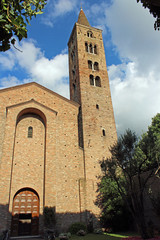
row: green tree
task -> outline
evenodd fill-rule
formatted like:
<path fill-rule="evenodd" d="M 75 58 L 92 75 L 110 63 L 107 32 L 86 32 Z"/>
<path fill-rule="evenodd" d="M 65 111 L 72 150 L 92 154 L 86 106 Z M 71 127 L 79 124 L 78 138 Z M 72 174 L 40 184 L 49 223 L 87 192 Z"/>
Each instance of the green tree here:
<path fill-rule="evenodd" d="M 143 145 L 143 141 L 139 142 L 137 136 L 131 130 L 127 130 L 124 135 L 121 135 L 115 145 L 111 147 L 110 151 L 111 153 L 111 157 L 106 159 L 101 162 L 101 166 L 103 174 L 101 178 L 102 182 L 105 178 L 105 177 L 110 178 L 111 182 L 113 181 L 119 194 L 131 213 L 134 220 L 143 239 L 150 238 L 150 235 L 146 221 L 145 214 L 145 208 L 144 204 L 145 196 L 144 194 L 149 182 L 150 178 L 154 176 L 155 170 L 158 166 L 157 162 L 155 158 L 148 158 L 145 144 Z M 142 144 L 146 152 L 141 148 Z"/>
<path fill-rule="evenodd" d="M 140 147 L 147 157 L 147 158 L 149 161 L 150 162 L 154 161 L 157 166 L 159 166 L 160 160 L 160 150 L 159 152 L 160 146 L 160 113 L 158 113 L 153 119 L 152 117 L 152 122 L 150 126 L 149 125 L 148 130 L 144 135 L 143 133 L 142 138 L 139 142 L 139 145 Z M 159 168 L 160 167 L 158 167 L 156 172 L 158 177 Z"/>
<path fill-rule="evenodd" d="M 115 181 L 112 177 L 107 174 L 106 174 L 102 177 L 101 181 L 98 186 L 99 192 L 96 203 L 100 208 L 101 210 L 101 215 L 100 217 L 101 225 L 109 230 L 118 231 L 125 231 L 130 229 L 130 225 L 132 224 L 132 220 L 131 215 L 126 207 L 121 195 L 120 194 L 118 190 L 118 187 Z"/>
<path fill-rule="evenodd" d="M 17 36 L 20 42 L 23 38 L 27 38 L 27 24 L 30 24 L 30 21 L 34 15 L 36 17 L 37 14 L 42 14 L 42 11 L 45 5 L 47 0 L 1 0 L 0 3 L 0 51 L 6 51 L 11 48 L 11 44 L 15 45 L 15 38 L 13 38 L 13 36 Z"/>

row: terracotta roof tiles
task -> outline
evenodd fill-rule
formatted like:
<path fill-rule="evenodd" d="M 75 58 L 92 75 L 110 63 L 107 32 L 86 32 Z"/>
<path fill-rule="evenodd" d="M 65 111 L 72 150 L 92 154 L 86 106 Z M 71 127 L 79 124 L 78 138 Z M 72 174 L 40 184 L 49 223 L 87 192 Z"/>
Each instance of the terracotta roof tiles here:
<path fill-rule="evenodd" d="M 90 25 L 84 13 L 83 9 L 81 9 L 79 15 L 77 23 L 78 23 L 82 25 L 84 25 L 90 27 Z"/>

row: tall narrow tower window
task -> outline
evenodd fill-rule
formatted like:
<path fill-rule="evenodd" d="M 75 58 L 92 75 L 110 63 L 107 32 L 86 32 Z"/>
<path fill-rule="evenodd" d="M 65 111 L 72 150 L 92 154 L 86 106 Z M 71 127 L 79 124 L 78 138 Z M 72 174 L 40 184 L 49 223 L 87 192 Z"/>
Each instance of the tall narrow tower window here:
<path fill-rule="evenodd" d="M 89 46 L 89 52 L 92 53 L 93 53 L 93 47 L 91 43 Z"/>
<path fill-rule="evenodd" d="M 95 81 L 95 86 L 101 87 L 101 80 L 99 76 L 96 76 Z"/>
<path fill-rule="evenodd" d="M 98 62 L 95 62 L 94 65 L 94 70 L 99 70 L 99 66 Z"/>
<path fill-rule="evenodd" d="M 87 41 L 85 44 L 85 48 L 86 52 L 89 52 L 89 49 Z"/>
<path fill-rule="evenodd" d="M 76 94 L 76 86 L 77 85 L 73 84 L 73 95 L 75 98 Z"/>
<path fill-rule="evenodd" d="M 96 109 L 99 109 L 99 105 L 97 103 L 96 105 Z"/>
<path fill-rule="evenodd" d="M 73 69 L 72 71 L 73 79 L 75 75 L 75 71 Z"/>
<path fill-rule="evenodd" d="M 76 52 L 72 51 L 71 56 L 72 61 L 74 61 L 75 57 L 75 53 Z"/>
<path fill-rule="evenodd" d="M 102 132 L 103 136 L 106 136 L 105 129 L 103 129 Z"/>
<path fill-rule="evenodd" d="M 94 54 L 97 54 L 97 45 L 94 45 Z"/>
<path fill-rule="evenodd" d="M 88 68 L 91 69 L 92 69 L 92 61 L 88 60 Z"/>
<path fill-rule="evenodd" d="M 94 87 L 94 76 L 92 75 L 90 75 L 90 85 L 93 85 Z"/>
<path fill-rule="evenodd" d="M 30 125 L 30 127 L 28 127 L 28 138 L 32 138 L 33 136 L 33 129 Z"/>

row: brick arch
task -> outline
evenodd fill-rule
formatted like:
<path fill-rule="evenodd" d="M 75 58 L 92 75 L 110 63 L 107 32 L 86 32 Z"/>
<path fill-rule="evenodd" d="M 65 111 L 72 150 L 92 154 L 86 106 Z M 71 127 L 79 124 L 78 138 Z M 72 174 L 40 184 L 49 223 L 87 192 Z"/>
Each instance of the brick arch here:
<path fill-rule="evenodd" d="M 13 198 L 13 200 L 16 196 L 18 194 L 24 190 L 25 192 L 25 190 L 32 191 L 36 196 L 37 194 L 37 196 L 39 200 L 39 195 L 36 190 L 32 189 L 34 188 L 25 187 L 23 188 L 18 190 L 15 194 Z"/>
<path fill-rule="evenodd" d="M 40 110 L 36 108 L 26 108 L 22 110 L 22 112 L 21 110 L 17 116 L 16 124 L 20 121 L 23 116 L 25 117 L 25 115 L 31 114 L 36 116 L 36 115 L 40 117 L 41 121 L 44 123 L 45 127 L 47 122 L 45 114 Z"/>
<path fill-rule="evenodd" d="M 34 189 L 30 188 L 23 188 L 19 190 L 18 190 L 14 196 L 13 199 L 12 215 L 11 234 L 13 236 L 17 236 L 34 235 L 38 235 L 39 221 L 39 205 L 40 199 L 38 194 Z"/>

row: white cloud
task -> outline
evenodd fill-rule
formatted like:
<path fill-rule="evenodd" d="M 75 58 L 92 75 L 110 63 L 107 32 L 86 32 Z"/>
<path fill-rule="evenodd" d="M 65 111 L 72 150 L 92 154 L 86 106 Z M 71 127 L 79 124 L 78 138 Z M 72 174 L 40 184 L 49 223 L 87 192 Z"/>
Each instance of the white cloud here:
<path fill-rule="evenodd" d="M 151 121 L 151 119 L 160 109 L 159 105 L 160 99 L 159 90 L 160 92 L 160 81 L 157 81 L 153 73 L 150 74 L 149 78 L 138 76 L 137 73 L 135 63 L 126 64 L 115 66 L 114 65 L 110 66 L 108 71 L 110 78 L 110 82 L 112 93 L 114 109 L 117 125 L 117 129 L 118 133 L 122 133 L 126 128 L 130 128 L 140 134 L 142 133 L 142 130 L 146 130 Z M 126 75 L 122 78 L 121 78 L 125 70 Z"/>
<path fill-rule="evenodd" d="M 15 59 L 14 54 L 10 51 L 8 51 L 8 52 L 4 54 L 2 53 L 1 52 L 0 59 L 0 64 L 3 70 L 7 69 L 12 70 L 15 64 Z"/>
<path fill-rule="evenodd" d="M 59 0 L 55 2 L 54 5 L 54 11 L 55 17 L 58 16 L 62 15 L 73 10 L 76 5 L 77 1 L 69 0 Z"/>
<path fill-rule="evenodd" d="M 22 41 L 21 45 L 18 45 L 18 48 L 21 49 L 22 52 L 16 51 L 15 54 L 18 62 L 20 66 L 30 71 L 31 67 L 32 69 L 36 62 L 37 61 L 45 55 L 41 52 L 41 49 L 36 47 L 35 44 L 36 44 L 33 40 L 29 40 L 27 41 Z"/>
<path fill-rule="evenodd" d="M 27 79 L 19 80 L 15 77 L 14 76 L 10 76 L 3 78 L 0 79 L 1 87 L 7 87 L 24 83 L 32 81 L 35 81 L 52 90 L 66 97 L 69 97 L 68 74 L 69 76 L 68 69 L 68 55 L 66 54 L 60 54 L 51 59 L 46 58 L 40 49 L 36 47 L 34 42 L 30 40 L 31 41 L 23 41 L 22 45 L 20 45 L 17 47 L 23 51 L 21 52 L 17 51 L 13 54 L 10 56 L 12 56 L 10 60 L 12 63 L 12 65 L 20 68 L 25 70 L 26 74 L 28 77 Z M 7 58 L 8 54 L 9 53 L 6 53 L 7 54 L 3 56 Z M 8 66 L 8 70 L 10 70 L 9 64 Z"/>
<path fill-rule="evenodd" d="M 122 133 L 126 128 L 130 128 L 140 134 L 142 133 L 142 130 L 146 131 L 147 127 L 151 122 L 151 118 L 158 112 L 160 112 L 160 73 L 159 68 L 160 56 L 159 51 L 160 53 L 160 33 L 154 31 L 154 18 L 150 15 L 146 9 L 142 8 L 141 4 L 137 4 L 135 1 L 121 0 L 114 0 L 112 5 L 104 10 L 106 18 L 105 22 L 106 26 L 110 29 L 112 37 L 112 41 L 114 44 L 123 64 L 117 65 L 113 65 L 108 68 L 109 70 L 110 83 L 112 92 L 112 96 L 118 133 Z"/>
<path fill-rule="evenodd" d="M 17 77 L 9 75 L 8 77 L 4 77 L 0 79 L 0 89 L 14 86 L 23 84 L 24 83 L 29 82 L 32 80 L 30 79 L 25 79 L 22 81 L 20 81 Z"/>
<path fill-rule="evenodd" d="M 53 26 L 55 19 L 56 18 L 63 15 L 68 13 L 74 10 L 75 10 L 76 6 L 77 6 L 78 0 L 50 0 L 47 5 L 45 10 L 46 14 L 44 14 L 43 19 L 43 23 L 47 24 L 45 25 Z"/>

